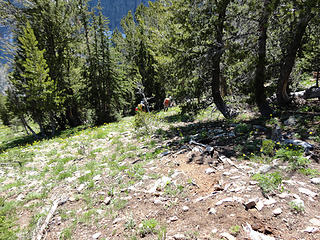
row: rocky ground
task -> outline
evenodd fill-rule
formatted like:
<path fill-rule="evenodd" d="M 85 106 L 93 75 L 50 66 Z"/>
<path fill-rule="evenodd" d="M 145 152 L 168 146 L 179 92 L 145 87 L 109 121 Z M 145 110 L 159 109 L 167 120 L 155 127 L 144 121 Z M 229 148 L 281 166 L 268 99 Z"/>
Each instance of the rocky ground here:
<path fill-rule="evenodd" d="M 32 154 L 29 160 L 25 161 L 22 167 L 7 165 L 11 155 L 10 151 L 1 154 L 3 164 L 0 170 L 1 188 L 0 196 L 8 202 L 15 204 L 16 224 L 19 228 L 18 239 L 168 239 L 174 240 L 185 239 L 282 239 L 286 240 L 299 239 L 320 239 L 320 209 L 319 202 L 320 166 L 317 162 L 317 153 L 305 155 L 311 159 L 307 169 L 312 169 L 313 175 L 309 176 L 298 171 L 289 171 L 289 162 L 280 159 L 260 156 L 244 147 L 255 142 L 251 139 L 268 138 L 268 131 L 263 130 L 252 122 L 246 124 L 253 127 L 248 134 L 237 130 L 238 123 L 216 122 L 204 122 L 184 123 L 172 122 L 170 126 L 158 124 L 157 128 L 162 130 L 149 135 L 137 136 L 133 128 L 132 121 L 127 119 L 118 124 L 106 125 L 100 128 L 85 130 L 67 138 L 50 140 L 34 144 L 20 150 L 25 154 Z M 261 184 L 269 184 L 252 177 L 259 172 L 261 176 L 271 176 L 277 172 L 281 173 L 281 181 L 270 191 L 262 191 Z M 14 155 L 17 160 L 24 154 Z M 310 138 L 307 142 L 317 143 Z M 289 123 L 287 130 L 294 124 Z"/>

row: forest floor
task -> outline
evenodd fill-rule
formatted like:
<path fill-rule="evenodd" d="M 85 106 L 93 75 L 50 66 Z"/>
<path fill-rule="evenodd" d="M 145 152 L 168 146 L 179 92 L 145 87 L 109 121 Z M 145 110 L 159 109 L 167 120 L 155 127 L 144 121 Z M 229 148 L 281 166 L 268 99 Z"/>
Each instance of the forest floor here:
<path fill-rule="evenodd" d="M 292 114 L 280 115 L 263 121 L 249 110 L 245 110 L 232 121 L 223 120 L 221 116 L 208 110 L 201 113 L 192 121 L 186 121 L 177 108 L 164 112 L 136 117 L 125 118 L 119 122 L 92 128 L 74 129 L 52 139 L 35 141 L 5 127 L 0 128 L 0 214 L 0 239 L 62 239 L 117 239 L 121 240 L 130 239 L 200 239 L 282 239 L 286 240 L 301 239 L 320 239 L 320 172 L 319 155 L 320 131 L 317 101 L 301 109 L 294 109 Z M 299 140 L 313 145 L 313 149 L 305 152 L 293 144 L 285 144 L 284 139 L 272 141 L 275 124 L 279 125 L 284 138 Z"/>

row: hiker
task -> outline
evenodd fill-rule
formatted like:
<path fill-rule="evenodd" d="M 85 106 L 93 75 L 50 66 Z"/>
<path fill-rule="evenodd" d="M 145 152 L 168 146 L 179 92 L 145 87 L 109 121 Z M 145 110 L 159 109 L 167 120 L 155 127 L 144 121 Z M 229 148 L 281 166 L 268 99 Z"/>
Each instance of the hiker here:
<path fill-rule="evenodd" d="M 167 111 L 168 109 L 171 105 L 171 101 L 172 99 L 170 95 L 169 98 L 165 98 L 163 103 L 164 107 L 164 111 Z"/>
<path fill-rule="evenodd" d="M 136 111 L 144 111 L 145 113 L 145 106 L 144 101 L 141 101 L 136 108 Z"/>

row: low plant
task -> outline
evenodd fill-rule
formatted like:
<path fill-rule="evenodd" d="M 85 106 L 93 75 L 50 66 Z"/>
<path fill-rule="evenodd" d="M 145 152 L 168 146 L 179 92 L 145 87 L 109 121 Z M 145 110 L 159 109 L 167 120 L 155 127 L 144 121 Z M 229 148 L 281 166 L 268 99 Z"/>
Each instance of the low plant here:
<path fill-rule="evenodd" d="M 274 191 L 278 189 L 279 189 L 280 186 L 282 182 L 282 177 L 280 173 L 281 172 L 273 172 L 275 173 L 260 174 L 260 173 L 253 175 L 252 179 L 259 182 L 259 185 L 263 193 L 266 194 Z"/>
<path fill-rule="evenodd" d="M 309 178 L 319 177 L 320 175 L 320 171 L 316 169 L 308 168 L 302 168 L 298 170 L 300 171 L 299 172 L 305 175 L 311 177 Z"/>
<path fill-rule="evenodd" d="M 17 234 L 18 229 L 15 228 L 16 225 L 14 219 L 16 204 L 12 202 L 7 201 L 7 203 L 4 198 L 0 198 L 0 239 L 4 239 L 9 240 L 17 239 L 16 232 Z"/>
<path fill-rule="evenodd" d="M 299 213 L 304 212 L 304 205 L 301 203 L 299 203 L 292 201 L 288 203 L 290 204 L 289 205 L 294 212 Z"/>
<path fill-rule="evenodd" d="M 155 114 L 142 111 L 137 111 L 135 116 L 134 119 L 134 127 L 136 131 L 140 134 L 144 135 L 147 134 L 151 134 L 153 125 L 157 120 L 156 116 Z"/>
<path fill-rule="evenodd" d="M 235 133 L 238 134 L 245 134 L 250 132 L 252 128 L 252 126 L 248 124 L 244 123 L 242 123 L 238 124 L 235 128 Z"/>
<path fill-rule="evenodd" d="M 275 145 L 276 145 L 274 141 L 266 139 L 267 140 L 263 140 L 262 142 L 261 151 L 262 152 L 267 155 L 272 156 L 273 156 L 274 152 Z"/>
<path fill-rule="evenodd" d="M 303 154 L 304 154 L 303 151 L 298 149 L 298 150 L 291 149 L 288 147 L 284 148 L 282 148 L 278 150 L 276 154 L 276 158 L 279 158 L 283 160 L 284 161 L 288 161 L 289 163 L 289 170 L 294 171 L 307 167 L 310 162 L 310 160 L 309 159 L 304 157 Z"/>
<path fill-rule="evenodd" d="M 153 219 L 148 219 L 150 220 L 143 220 L 139 229 L 139 233 L 140 237 L 144 237 L 148 234 L 155 234 L 157 233 L 157 229 L 156 229 L 159 224 L 157 220 Z"/>
<path fill-rule="evenodd" d="M 236 236 L 240 233 L 240 231 L 241 227 L 238 225 L 233 225 L 235 226 L 231 226 L 229 230 L 231 234 L 231 235 Z"/>
<path fill-rule="evenodd" d="M 135 228 L 136 224 L 133 218 L 131 216 L 130 219 L 127 220 L 124 226 L 126 230 L 130 230 Z"/>

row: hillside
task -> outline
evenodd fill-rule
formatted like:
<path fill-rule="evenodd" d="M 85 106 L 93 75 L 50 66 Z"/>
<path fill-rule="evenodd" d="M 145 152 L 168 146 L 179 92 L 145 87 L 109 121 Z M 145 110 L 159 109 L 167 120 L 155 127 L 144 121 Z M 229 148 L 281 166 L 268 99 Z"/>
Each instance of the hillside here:
<path fill-rule="evenodd" d="M 0 213 L 5 224 L 0 225 L 0 239 L 8 239 L 14 235 L 21 239 L 168 239 L 226 239 L 230 240 L 237 239 L 320 239 L 319 175 L 320 169 L 318 158 L 319 132 L 317 125 L 320 117 L 295 114 L 291 116 L 285 115 L 266 122 L 256 117 L 254 112 L 246 111 L 231 122 L 222 119 L 220 114 L 208 110 L 200 114 L 192 121 L 179 113 L 179 108 L 172 108 L 167 112 L 126 118 L 119 122 L 92 128 L 80 128 L 67 131 L 53 139 L 36 141 L 24 136 L 22 132 L 14 131 L 1 126 L 0 145 Z M 283 134 L 299 133 L 293 137 L 313 144 L 312 154 L 301 151 L 293 145 L 270 141 L 270 131 L 275 121 L 282 125 Z"/>

